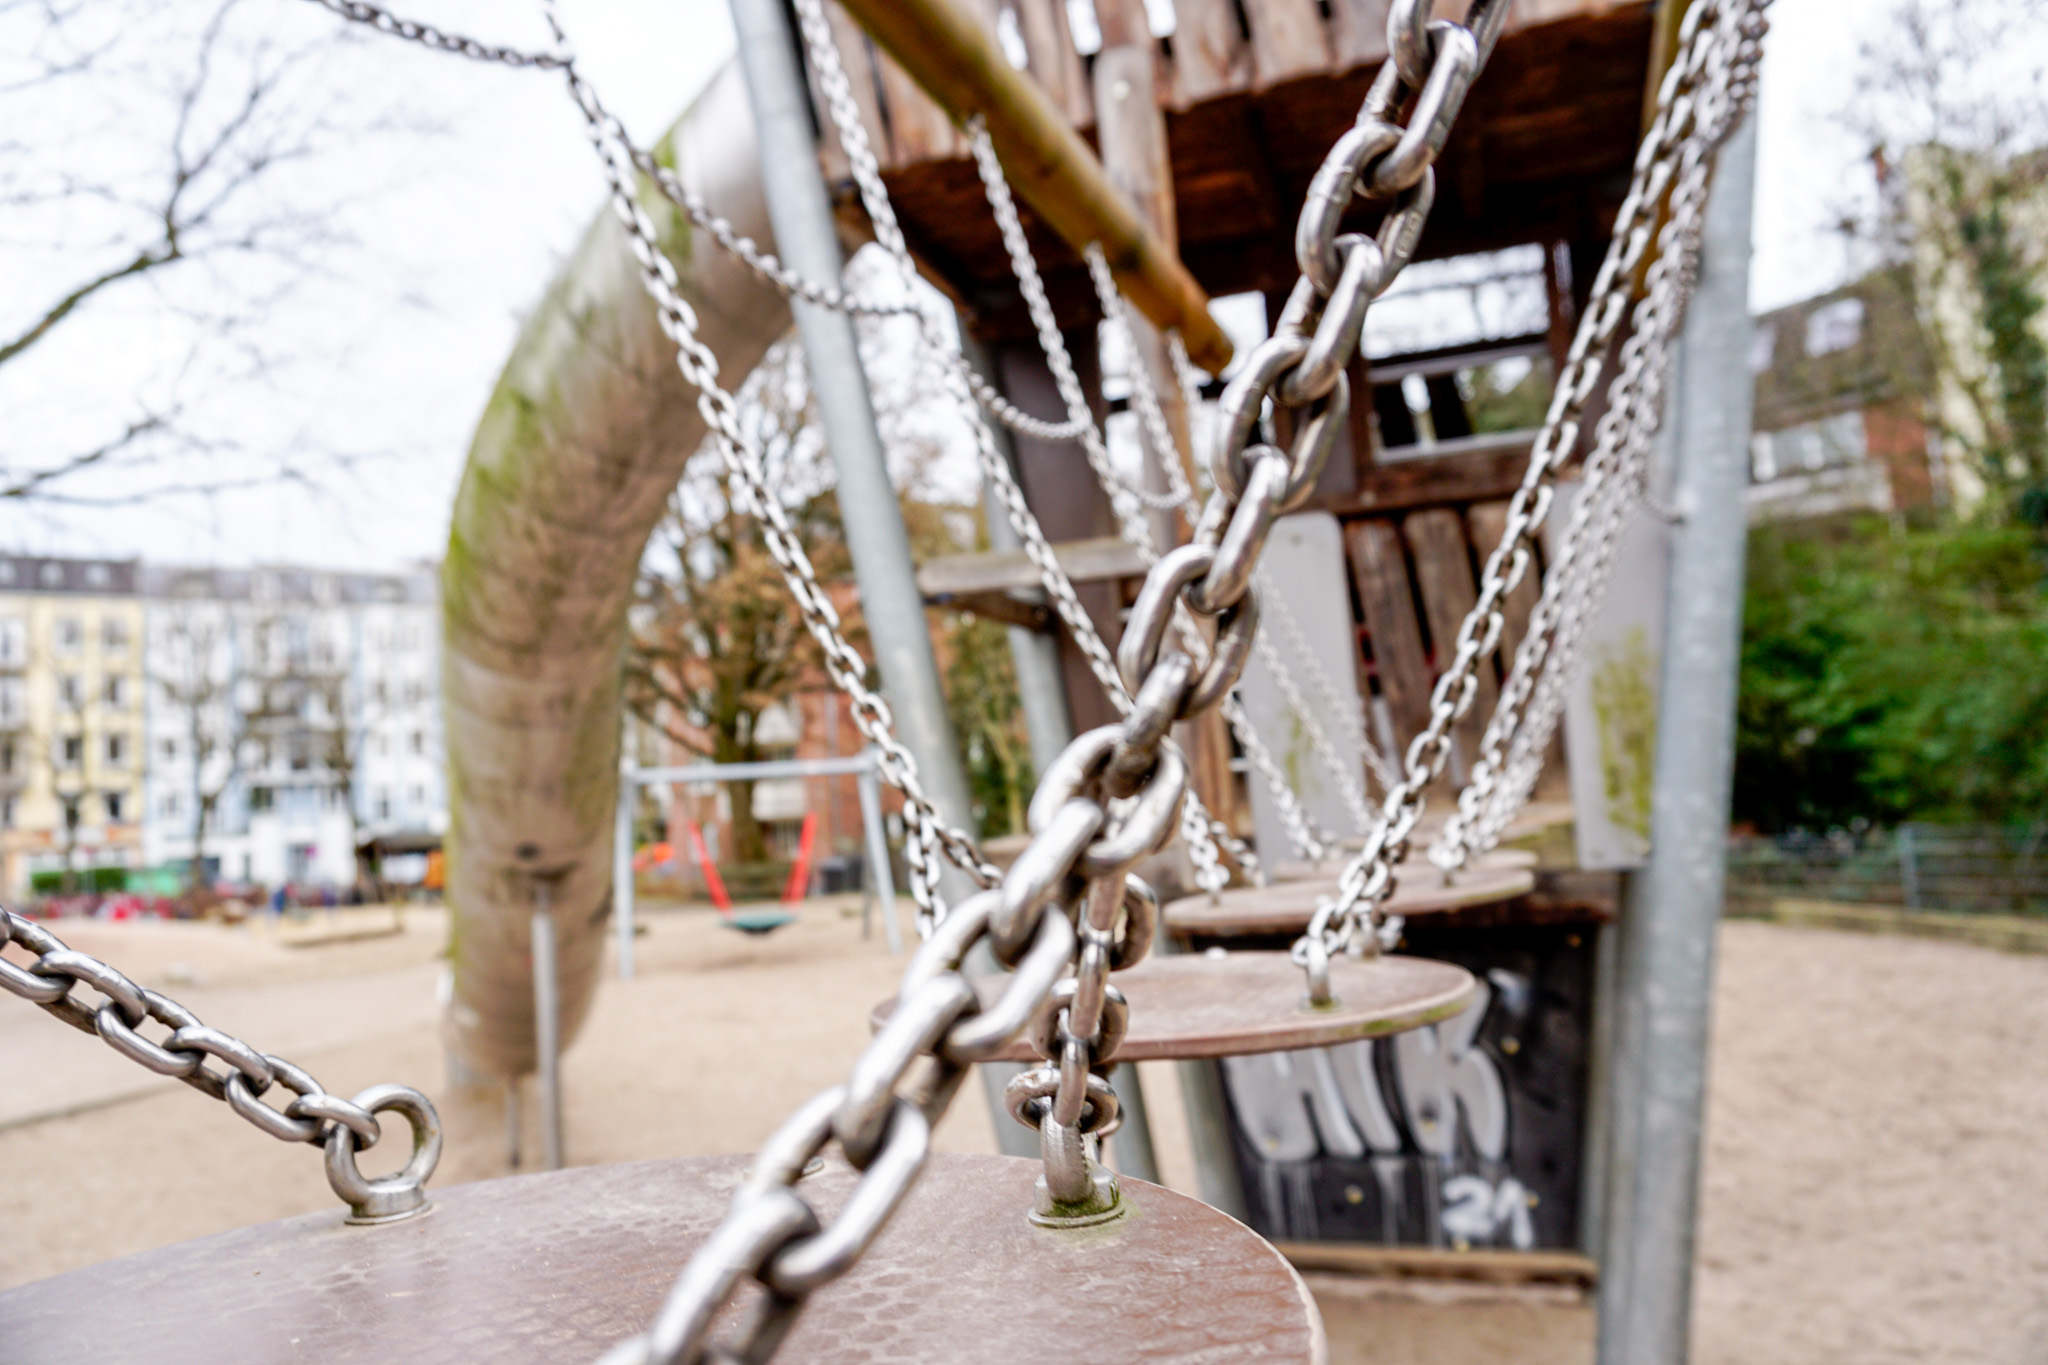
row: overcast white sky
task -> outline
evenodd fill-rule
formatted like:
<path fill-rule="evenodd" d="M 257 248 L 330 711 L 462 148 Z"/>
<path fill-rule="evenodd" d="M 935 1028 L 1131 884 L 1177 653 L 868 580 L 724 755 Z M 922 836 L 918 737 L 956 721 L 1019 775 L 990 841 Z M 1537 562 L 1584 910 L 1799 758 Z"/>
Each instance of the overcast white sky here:
<path fill-rule="evenodd" d="M 255 341 L 288 361 L 264 383 L 233 388 L 232 406 L 219 413 L 256 450 L 337 450 L 366 456 L 319 493 L 278 486 L 104 508 L 0 506 L 0 546 L 19 552 L 93 553 L 203 562 L 287 561 L 380 569 L 438 555 L 470 431 L 525 311 L 600 203 L 601 185 L 578 118 L 555 76 L 487 68 L 377 39 L 325 58 L 320 80 L 347 93 L 357 109 L 405 108 L 438 126 L 432 135 L 374 139 L 320 162 L 316 177 L 279 182 L 311 203 L 350 200 L 332 216 L 360 245 L 340 255 L 339 275 L 295 291 L 266 313 Z M 1753 302 L 1766 308 L 1823 290 L 1844 276 L 1843 254 L 1827 230 L 1829 204 L 1858 184 L 1857 150 L 1830 119 L 1847 102 L 1857 36 L 1886 6 L 1837 0 L 1778 0 L 1764 79 Z M 124 376 L 159 385 L 180 344 L 162 292 L 141 290 L 93 307 L 35 362 L 0 369 L 0 444 L 40 450 L 76 447 L 104 429 Z M 562 0 L 562 12 L 591 76 L 640 139 L 657 135 L 732 50 L 722 0 Z M 74 229 L 12 234 L 0 218 L 0 332 L 9 330 L 76 274 L 92 234 Z M 124 107 L 99 96 L 91 104 L 55 102 L 13 122 L 31 144 L 63 128 L 89 158 L 137 132 L 123 126 Z M 403 11 L 518 45 L 541 47 L 544 33 L 532 9 L 484 0 L 397 0 Z M 240 19 L 270 25 L 283 42 L 340 28 L 339 20 L 296 0 L 245 0 Z M 117 477 L 81 487 L 103 495 L 121 489 Z M 187 293 L 168 301 L 203 307 Z"/>

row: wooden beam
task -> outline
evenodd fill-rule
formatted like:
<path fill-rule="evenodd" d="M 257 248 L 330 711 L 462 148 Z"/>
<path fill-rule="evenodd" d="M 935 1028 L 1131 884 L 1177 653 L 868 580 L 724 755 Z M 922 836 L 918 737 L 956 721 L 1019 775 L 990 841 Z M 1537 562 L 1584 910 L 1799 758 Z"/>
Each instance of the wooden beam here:
<path fill-rule="evenodd" d="M 1039 590 L 1040 582 L 1037 570 L 1023 550 L 962 553 L 927 560 L 917 571 L 918 589 L 929 600 L 955 599 L 983 593 Z M 1079 583 L 1142 578 L 1147 569 L 1137 550 L 1119 537 L 1108 536 L 1054 545 L 1056 559 L 1072 581 Z"/>
<path fill-rule="evenodd" d="M 1155 326 L 1179 330 L 1195 362 L 1214 373 L 1222 370 L 1232 355 L 1231 343 L 1208 312 L 1208 298 L 1175 253 L 1150 231 L 1110 182 L 1100 163 L 1037 84 L 1012 68 L 993 37 L 961 0 L 845 0 L 845 6 L 881 47 L 958 123 L 982 116 L 1016 193 L 1064 240 L 1077 250 L 1099 242 L 1125 294 Z"/>

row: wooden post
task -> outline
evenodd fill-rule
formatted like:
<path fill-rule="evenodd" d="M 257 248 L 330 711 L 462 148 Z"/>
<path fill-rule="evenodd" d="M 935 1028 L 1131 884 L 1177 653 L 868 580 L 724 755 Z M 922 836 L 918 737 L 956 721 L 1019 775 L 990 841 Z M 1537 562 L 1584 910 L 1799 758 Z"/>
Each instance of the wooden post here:
<path fill-rule="evenodd" d="M 1177 217 L 1165 120 L 1155 95 L 1158 79 L 1156 48 L 1142 0 L 1097 0 L 1096 11 L 1104 42 L 1093 64 L 1093 91 L 1102 161 L 1111 183 L 1129 199 L 1146 226 L 1169 251 L 1177 251 Z M 1195 790 L 1216 818 L 1233 827 L 1238 805 L 1227 726 L 1219 713 L 1213 712 L 1177 727 L 1177 737 L 1193 763 Z M 1162 335 L 1147 319 L 1135 316 L 1130 319 L 1134 353 L 1130 363 L 1146 367 L 1174 438 L 1175 451 L 1153 451 L 1156 460 L 1179 459 L 1191 486 L 1195 486 L 1191 417 L 1173 372 Z M 1154 517 L 1154 536 L 1162 549 L 1182 541 L 1193 529 L 1184 518 L 1170 514 Z M 1157 465 L 1147 465 L 1147 486 L 1161 492 L 1167 485 Z"/>

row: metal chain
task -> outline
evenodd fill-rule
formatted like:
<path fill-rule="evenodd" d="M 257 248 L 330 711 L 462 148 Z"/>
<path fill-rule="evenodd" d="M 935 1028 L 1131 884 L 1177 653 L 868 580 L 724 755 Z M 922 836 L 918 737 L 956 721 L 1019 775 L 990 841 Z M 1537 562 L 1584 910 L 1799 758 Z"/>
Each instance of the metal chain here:
<path fill-rule="evenodd" d="M 1591 291 L 1598 304 L 1585 312 L 1522 483 L 1510 500 L 1503 538 L 1485 564 L 1476 601 L 1462 623 L 1432 695 L 1429 722 L 1408 746 L 1402 781 L 1383 800 L 1381 821 L 1341 876 L 1338 898 L 1318 911 L 1292 953 L 1308 974 L 1312 998 L 1326 995 L 1331 955 L 1375 951 L 1378 907 L 1394 889 L 1398 865 L 1425 805 L 1425 788 L 1444 770 L 1452 750 L 1451 729 L 1476 699 L 1478 668 L 1497 648 L 1505 622 L 1503 603 L 1532 563 L 1534 539 L 1549 512 L 1556 472 L 1578 442 L 1579 416 L 1597 384 L 1605 349 L 1626 310 L 1629 293 L 1616 282 L 1632 278 L 1653 235 L 1653 224 L 1676 170 L 1669 134 L 1689 123 L 1702 77 L 1714 77 L 1728 89 L 1728 69 L 1760 39 L 1763 0 L 1701 0 L 1689 11 L 1681 31 L 1680 55 L 1659 92 L 1659 114 L 1638 155 L 1634 183 L 1618 217 L 1616 235 Z M 1359 253 L 1371 244 L 1359 237 L 1339 266 L 1331 232 L 1351 186 L 1392 193 L 1413 168 L 1398 162 L 1413 133 L 1380 126 L 1379 117 L 1404 79 L 1396 45 L 1397 58 L 1384 67 L 1353 138 L 1390 148 L 1376 164 L 1341 141 L 1312 184 L 1296 246 L 1305 277 L 1283 314 L 1282 327 L 1313 308 L 1323 278 L 1340 294 L 1356 269 L 1380 275 Z M 1275 339 L 1269 388 L 1283 400 L 1309 398 L 1330 368 L 1312 363 L 1330 348 L 1304 342 L 1287 382 L 1276 377 L 1288 364 Z M 1428 81 L 1435 85 L 1439 68 L 1488 43 L 1457 40 L 1458 25 L 1430 25 L 1435 55 Z M 1241 402 L 1229 415 L 1244 442 L 1257 411 Z M 1416 6 L 1399 0 L 1390 17 L 1390 35 Z M 1238 382 L 1261 374 L 1257 352 Z M 1427 191 L 1426 157 L 1421 178 L 1406 182 Z M 1432 104 L 1427 87 L 1418 99 L 1418 111 Z"/>
<path fill-rule="evenodd" d="M 698 405 L 732 481 L 735 504 L 761 521 L 765 542 L 825 658 L 828 677 L 850 698 L 855 726 L 881 753 L 878 772 L 905 796 L 905 855 L 919 926 L 925 930 L 946 912 L 939 886 L 941 857 L 964 869 L 982 887 L 996 884 L 998 870 L 982 859 L 971 835 L 948 824 L 921 787 L 914 758 L 894 735 L 893 716 L 885 700 L 865 686 L 866 660 L 845 640 L 838 612 L 826 596 L 738 418 L 737 402 L 719 383 L 716 357 L 696 337 L 695 312 L 681 296 L 679 277 L 657 246 L 653 226 L 629 188 L 633 171 L 643 172 L 677 208 L 763 278 L 812 302 L 853 312 L 922 314 L 915 304 L 870 304 L 793 272 L 734 230 L 633 140 L 578 69 L 548 0 L 541 1 L 557 50 L 538 55 L 484 43 L 398 16 L 362 0 L 311 0 L 346 19 L 434 49 L 510 66 L 561 71 L 582 114 L 608 183 L 613 210 L 623 224 L 662 328 L 678 345 L 678 366 L 699 393 Z"/>
<path fill-rule="evenodd" d="M 1660 91 L 1659 111 L 1638 158 L 1642 208 L 1619 218 L 1610 255 L 1625 265 L 1600 276 L 1585 322 L 1607 315 L 1617 290 L 1624 304 L 1646 240 L 1656 244 L 1607 395 L 1607 404 L 1584 467 L 1581 489 L 1480 746 L 1470 778 L 1430 857 L 1449 871 L 1492 846 L 1534 786 L 1530 758 L 1540 766 L 1587 623 L 1599 610 L 1628 503 L 1641 496 L 1661 415 L 1663 380 L 1692 288 L 1714 153 L 1749 109 L 1764 20 L 1759 7 L 1731 6 L 1710 22 L 1706 8 L 1696 7 L 1677 58 Z M 1587 350 L 1583 375 L 1560 375 L 1559 390 L 1590 394 L 1600 375 L 1600 347 Z M 1658 198 L 1667 202 L 1661 226 L 1654 224 Z M 1502 780 L 1511 766 L 1520 768 L 1516 781 Z"/>
<path fill-rule="evenodd" d="M 1148 568 L 1159 558 L 1138 493 L 1126 484 L 1114 467 L 1067 350 L 999 160 L 983 125 L 976 119 L 967 131 L 989 203 L 1042 348 L 1073 421 L 1085 424 L 1083 442 L 1089 463 L 1117 515 L 1120 535 Z M 1223 716 L 1278 805 L 1290 842 L 1301 856 L 1317 862 L 1326 855 L 1328 841 L 1302 806 L 1247 714 L 1233 695 L 1223 705 Z M 1179 611 L 1174 621 L 1185 648 L 1199 660 L 1207 648 L 1188 613 Z M 1155 440 L 1165 436 L 1164 452 L 1176 449 L 1154 395 L 1150 404 Z M 1187 487 L 1175 458 L 1168 456 L 1161 461 L 1172 468 L 1168 482 Z M 1108 268 L 1097 245 L 1090 244 L 1083 253 L 1106 274 Z M 1227 836 L 1216 821 L 1209 822 L 1219 842 Z M 1133 364 L 1134 394 L 1144 381 Z M 1242 844 L 1232 851 L 1242 864 Z M 1213 893 L 1221 886 L 1204 884 Z"/>
<path fill-rule="evenodd" d="M 957 363 L 942 367 L 950 396 L 967 416 L 978 464 L 1002 505 L 1038 575 L 1052 607 L 1066 625 L 1094 675 L 1121 712 L 1130 702 L 1106 649 L 1030 509 L 1012 471 L 971 399 L 967 366 Z M 907 280 L 916 278 L 916 269 L 883 180 L 820 0 L 796 0 L 795 8 L 808 57 L 878 241 Z M 1227 879 L 1217 860 L 1216 845 L 1222 842 L 1249 873 L 1256 869 L 1256 860 L 1191 795 L 1183 827 L 1199 885 L 1213 892 Z M 936 314 L 924 314 L 919 322 L 927 347 L 941 355 L 958 355 L 944 340 L 944 328 Z"/>
<path fill-rule="evenodd" d="M 438 1162 L 442 1143 L 439 1118 L 431 1102 L 419 1091 L 396 1085 L 376 1085 L 346 1100 L 325 1090 L 309 1073 L 282 1057 L 261 1053 L 237 1037 L 204 1024 L 186 1007 L 135 982 L 102 960 L 71 948 L 34 920 L 0 907 L 0 948 L 17 944 L 36 958 L 24 967 L 0 955 L 0 989 L 31 1002 L 80 1031 L 97 1036 L 117 1052 L 154 1073 L 179 1080 L 228 1106 L 254 1127 L 278 1140 L 323 1147 L 330 1186 L 351 1207 L 354 1221 L 388 1221 L 419 1212 L 428 1204 L 423 1188 Z M 414 1154 L 400 1174 L 368 1182 L 357 1168 L 356 1155 L 376 1145 L 381 1137 L 378 1112 L 402 1112 L 413 1129 Z M 281 1110 L 261 1101 L 276 1086 L 293 1096 Z M 151 1021 L 170 1031 L 161 1040 L 147 1037 L 140 1031 Z M 99 993 L 97 1005 L 75 995 L 81 984 Z M 218 1058 L 228 1069 L 216 1071 L 205 1064 Z"/>
<path fill-rule="evenodd" d="M 1178 444 L 1165 417 L 1151 374 L 1139 357 L 1127 307 L 1099 245 L 1091 244 L 1083 252 L 1102 313 L 1130 359 L 1132 400 L 1169 488 L 1162 506 L 1185 512 L 1191 526 L 1200 515 L 1195 493 L 1180 465 Z M 1392 785 L 1392 772 L 1376 748 L 1366 744 L 1361 729 L 1346 730 L 1354 752 L 1349 760 L 1338 754 L 1287 665 L 1266 635 L 1256 641 L 1260 660 L 1275 679 L 1316 755 L 1338 786 L 1339 792 L 1361 836 L 1370 828 L 1374 813 L 1357 776 L 1362 768 L 1370 767 L 1385 785 Z M 1344 711 L 1335 704 L 1335 691 L 1309 649 L 1284 596 L 1270 591 L 1261 571 L 1260 588 L 1282 636 L 1293 649 L 1335 717 Z M 1291 843 L 1314 860 L 1301 845 L 1308 814 L 1282 777 L 1290 799 L 1280 805 Z M 1174 363 L 1191 424 L 1199 399 L 1188 391 L 1186 369 L 1193 368 L 1177 335 L 1169 343 L 1178 349 Z M 1028 243 L 1019 226 L 1015 243 L 1028 254 Z M 1243 729 L 1252 730 L 1246 714 Z"/>
<path fill-rule="evenodd" d="M 566 51 L 566 38 L 555 19 L 551 0 L 542 0 L 548 20 L 565 52 L 560 67 L 585 122 L 610 191 L 611 204 L 639 266 L 643 287 L 655 304 L 659 325 L 676 345 L 678 369 L 699 394 L 697 405 L 731 479 L 735 505 L 760 522 L 765 543 L 795 601 L 804 624 L 821 649 L 829 678 L 849 698 L 855 727 L 879 752 L 878 772 L 905 796 L 905 853 L 920 926 L 927 929 L 946 914 L 939 887 L 939 855 L 968 872 L 982 886 L 995 885 L 1000 873 L 982 859 L 970 835 L 949 825 L 922 788 L 915 760 L 894 733 L 893 714 L 885 699 L 866 686 L 867 660 L 845 639 L 841 621 L 767 477 L 762 459 L 741 421 L 737 399 L 720 383 L 717 357 L 698 337 L 695 311 L 682 296 L 676 269 L 659 247 L 656 229 L 630 187 L 635 164 L 624 128 L 606 108 Z"/>

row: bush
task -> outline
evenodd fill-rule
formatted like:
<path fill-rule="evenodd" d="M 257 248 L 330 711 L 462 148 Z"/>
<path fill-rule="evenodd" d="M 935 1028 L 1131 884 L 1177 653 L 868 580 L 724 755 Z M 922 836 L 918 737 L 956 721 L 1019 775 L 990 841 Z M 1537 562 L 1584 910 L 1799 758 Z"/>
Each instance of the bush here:
<path fill-rule="evenodd" d="M 1746 600 L 1734 817 L 1766 831 L 1846 825 L 1852 820 L 2032 823 L 2048 812 L 2048 603 L 2039 538 L 2027 527 L 1966 524 L 1900 532 L 1876 517 L 1847 523 L 1770 525 L 1753 532 Z"/>

